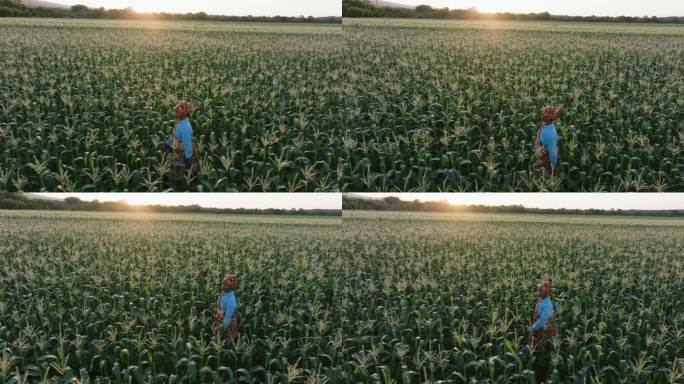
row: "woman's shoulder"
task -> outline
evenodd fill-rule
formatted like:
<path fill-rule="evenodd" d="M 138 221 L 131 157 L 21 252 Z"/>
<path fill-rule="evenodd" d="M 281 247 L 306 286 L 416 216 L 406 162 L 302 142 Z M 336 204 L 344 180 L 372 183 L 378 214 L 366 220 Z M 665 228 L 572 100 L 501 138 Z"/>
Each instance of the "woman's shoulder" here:
<path fill-rule="evenodd" d="M 554 123 L 551 124 L 543 126 L 541 130 L 540 135 L 546 137 L 552 136 L 556 136 L 557 134 L 556 127 Z"/>

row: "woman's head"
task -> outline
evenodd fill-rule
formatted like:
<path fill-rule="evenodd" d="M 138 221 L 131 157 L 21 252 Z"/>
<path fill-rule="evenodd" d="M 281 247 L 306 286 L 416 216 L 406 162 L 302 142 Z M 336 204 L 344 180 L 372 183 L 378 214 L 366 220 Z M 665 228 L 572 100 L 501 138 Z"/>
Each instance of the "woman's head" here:
<path fill-rule="evenodd" d="M 559 119 L 560 115 L 560 110 L 558 107 L 554 106 L 547 106 L 543 108 L 541 115 L 544 124 L 550 124 L 554 122 Z"/>
<path fill-rule="evenodd" d="M 183 119 L 189 116 L 193 109 L 191 104 L 188 101 L 182 100 L 177 103 L 177 104 L 175 108 L 176 116 L 177 119 Z"/>
<path fill-rule="evenodd" d="M 549 281 L 543 281 L 538 288 L 538 293 L 540 298 L 545 298 L 551 294 L 553 290 L 552 285 L 552 280 L 547 280 Z"/>
<path fill-rule="evenodd" d="M 238 285 L 238 275 L 226 274 L 222 281 L 221 288 L 222 291 L 231 291 L 237 289 Z"/>

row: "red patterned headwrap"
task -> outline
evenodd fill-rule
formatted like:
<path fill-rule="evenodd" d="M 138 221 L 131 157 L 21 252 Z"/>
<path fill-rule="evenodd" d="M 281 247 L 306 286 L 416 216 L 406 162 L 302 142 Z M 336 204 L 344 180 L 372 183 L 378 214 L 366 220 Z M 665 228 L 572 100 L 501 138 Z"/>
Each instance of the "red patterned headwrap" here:
<path fill-rule="evenodd" d="M 238 279 L 238 275 L 235 275 L 227 274 L 223 279 L 221 286 L 221 290 L 224 291 L 229 291 L 237 289 L 238 282 L 237 281 Z"/>
<path fill-rule="evenodd" d="M 547 106 L 543 108 L 541 115 L 544 124 L 550 124 L 554 122 L 559 119 L 560 115 L 560 110 L 558 107 L 554 106 Z"/>
<path fill-rule="evenodd" d="M 183 113 L 185 115 L 189 115 L 193 110 L 192 104 L 187 101 L 183 100 L 182 100 L 177 103 L 175 109 L 178 113 L 179 112 Z"/>
<path fill-rule="evenodd" d="M 551 294 L 553 290 L 552 284 L 552 280 L 547 280 L 549 281 L 544 281 L 540 284 L 539 289 L 540 293 L 544 293 L 544 297 L 545 297 Z"/>

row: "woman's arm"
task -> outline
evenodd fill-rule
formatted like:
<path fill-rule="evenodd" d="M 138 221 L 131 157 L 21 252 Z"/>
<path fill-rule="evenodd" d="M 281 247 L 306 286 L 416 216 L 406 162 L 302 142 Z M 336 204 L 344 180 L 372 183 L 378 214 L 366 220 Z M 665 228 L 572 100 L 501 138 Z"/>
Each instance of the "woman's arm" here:
<path fill-rule="evenodd" d="M 182 130 L 179 132 L 181 141 L 183 146 L 184 154 L 186 160 L 192 159 L 192 134 L 191 130 L 189 126 L 184 126 Z"/>
<path fill-rule="evenodd" d="M 540 139 L 541 131 L 543 127 L 543 124 L 539 126 L 537 130 L 535 144 L 538 147 L 542 146 L 541 145 Z"/>
<path fill-rule="evenodd" d="M 169 138 L 168 140 L 167 138 L 166 144 L 167 146 L 171 146 L 173 142 L 175 134 L 175 127 L 177 123 L 177 122 L 173 123 L 170 123 L 170 127 L 172 132 Z"/>

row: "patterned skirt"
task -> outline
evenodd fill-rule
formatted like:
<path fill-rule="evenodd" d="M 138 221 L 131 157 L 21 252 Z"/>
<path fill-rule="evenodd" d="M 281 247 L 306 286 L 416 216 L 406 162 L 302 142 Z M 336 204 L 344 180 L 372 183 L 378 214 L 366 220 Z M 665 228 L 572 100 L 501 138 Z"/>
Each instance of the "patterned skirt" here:
<path fill-rule="evenodd" d="M 548 173 L 552 173 L 552 165 L 549 158 L 548 150 L 543 146 L 539 148 L 540 156 L 538 160 L 534 163 L 532 168 L 536 171 L 541 169 L 545 169 Z M 560 154 L 558 154 L 558 162 L 560 162 Z"/>
<path fill-rule="evenodd" d="M 223 316 L 223 312 L 219 309 L 215 310 L 212 325 L 212 329 L 214 333 L 219 336 L 223 339 L 228 338 L 235 338 L 239 335 L 238 320 L 238 310 L 234 313 L 228 326 L 229 327 L 223 328 L 222 326 Z"/>
<path fill-rule="evenodd" d="M 543 345 L 550 344 L 552 338 L 558 335 L 558 330 L 554 320 L 552 318 L 544 327 L 538 330 L 533 332 L 533 346 L 535 347 L 539 345 Z"/>
<path fill-rule="evenodd" d="M 229 324 L 227 328 L 223 329 L 222 330 L 221 334 L 222 338 L 229 338 L 233 339 L 237 338 L 239 334 L 238 323 L 238 315 L 237 310 L 233 315 Z"/>
<path fill-rule="evenodd" d="M 175 155 L 175 158 L 171 165 L 174 170 L 182 172 L 186 171 L 185 159 L 184 150 L 182 143 L 178 140 L 174 139 L 172 143 L 171 147 Z M 192 146 L 192 162 L 189 170 L 193 172 L 193 173 L 197 171 L 199 164 L 198 157 L 198 153 L 199 147 L 193 139 Z"/>

